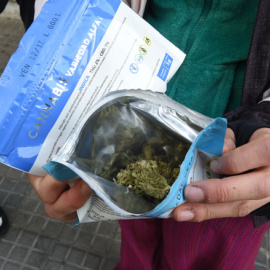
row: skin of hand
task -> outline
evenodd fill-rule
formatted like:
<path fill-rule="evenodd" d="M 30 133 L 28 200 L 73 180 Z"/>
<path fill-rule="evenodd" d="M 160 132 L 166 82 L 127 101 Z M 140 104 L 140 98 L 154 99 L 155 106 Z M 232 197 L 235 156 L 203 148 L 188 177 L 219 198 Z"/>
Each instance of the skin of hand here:
<path fill-rule="evenodd" d="M 242 146 L 236 148 L 235 143 L 235 137 L 232 129 L 227 129 L 223 150 L 223 155 L 216 159 L 212 160 L 210 166 L 213 171 L 228 176 L 222 179 L 211 179 L 198 181 L 187 186 L 184 191 L 185 203 L 175 208 L 173 213 L 175 221 L 185 221 L 198 222 L 215 218 L 234 217 L 242 217 L 247 215 L 254 210 L 270 202 L 270 128 L 261 128 L 253 133 L 248 143 Z"/>
<path fill-rule="evenodd" d="M 89 198 L 92 192 L 92 191 L 88 184 L 81 179 L 78 180 L 76 184 L 70 187 L 67 182 L 60 182 L 56 180 L 49 175 L 44 176 L 44 177 L 27 174 L 28 177 L 35 191 L 38 195 L 41 200 L 44 204 L 46 214 L 53 219 L 59 219 L 66 222 L 73 222 L 77 219 L 77 215 L 76 210 L 82 207 Z"/>

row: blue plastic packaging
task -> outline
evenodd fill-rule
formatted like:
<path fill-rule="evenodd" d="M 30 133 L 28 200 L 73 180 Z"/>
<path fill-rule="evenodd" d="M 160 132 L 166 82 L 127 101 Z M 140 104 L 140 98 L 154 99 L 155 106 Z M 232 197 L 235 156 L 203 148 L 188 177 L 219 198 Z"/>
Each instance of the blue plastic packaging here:
<path fill-rule="evenodd" d="M 24 171 L 39 175 L 46 174 L 42 168 L 59 150 L 85 113 L 100 98 L 108 92 L 114 90 L 139 88 L 165 92 L 166 84 L 183 61 L 185 55 L 161 35 L 125 4 L 119 0 L 79 0 L 49 0 L 44 6 L 40 14 L 23 37 L 17 50 L 11 58 L 0 79 L 0 162 Z"/>

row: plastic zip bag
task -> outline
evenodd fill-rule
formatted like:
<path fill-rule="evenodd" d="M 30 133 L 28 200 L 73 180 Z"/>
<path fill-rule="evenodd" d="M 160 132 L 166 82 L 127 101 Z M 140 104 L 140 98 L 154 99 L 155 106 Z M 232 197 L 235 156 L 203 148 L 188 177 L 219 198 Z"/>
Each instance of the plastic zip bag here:
<path fill-rule="evenodd" d="M 164 94 L 148 91 L 130 90 L 128 91 L 115 91 L 105 96 L 94 105 L 82 120 L 61 150 L 45 168 L 52 176 L 59 180 L 64 180 L 77 176 L 81 177 L 93 189 L 94 193 L 84 207 L 78 211 L 80 222 L 86 222 L 105 219 L 119 219 L 141 217 L 169 217 L 173 208 L 184 202 L 183 190 L 186 185 L 192 182 L 217 176 L 210 170 L 209 163 L 214 156 L 221 155 L 226 131 L 226 120 L 222 118 L 212 119 L 194 111 L 172 100 Z M 139 160 L 152 160 L 155 156 L 162 155 L 162 160 L 173 160 L 179 144 L 183 144 L 179 152 L 183 151 L 180 157 L 177 161 L 180 171 L 164 199 L 153 205 L 153 200 L 148 200 L 149 194 L 145 196 L 134 194 L 130 186 L 120 186 L 113 181 L 117 173 L 126 166 Z M 156 145 L 153 153 L 145 153 L 145 147 L 154 142 Z M 144 171 L 144 167 L 138 170 Z"/>

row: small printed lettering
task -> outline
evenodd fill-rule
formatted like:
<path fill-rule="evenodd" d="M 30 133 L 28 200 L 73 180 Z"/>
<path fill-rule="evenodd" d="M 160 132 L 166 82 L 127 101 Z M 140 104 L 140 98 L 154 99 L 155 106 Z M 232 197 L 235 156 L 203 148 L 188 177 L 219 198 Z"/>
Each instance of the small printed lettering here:
<path fill-rule="evenodd" d="M 40 121 L 44 123 L 45 122 L 45 118 L 48 118 L 48 115 L 43 114 L 45 113 L 40 113 L 41 117 L 36 118 Z"/>
<path fill-rule="evenodd" d="M 57 102 L 64 92 L 69 91 L 66 87 L 68 83 L 67 79 L 59 78 L 57 84 L 56 82 L 56 86 L 52 89 L 52 94 L 54 94 L 54 96 L 48 98 L 48 102 L 44 104 L 44 105 L 41 109 L 41 111 L 36 119 L 36 121 L 33 125 L 33 129 L 29 130 L 28 135 L 31 139 L 36 139 L 39 134 L 39 133 L 49 117 L 50 114 L 52 109 L 56 106 Z"/>
<path fill-rule="evenodd" d="M 85 53 L 86 52 L 91 40 L 95 37 L 97 31 L 99 26 L 100 26 L 101 22 L 103 19 L 100 17 L 99 16 L 97 21 L 96 19 L 92 24 L 90 29 L 87 34 L 88 36 L 88 38 L 84 39 L 84 40 L 78 50 L 69 68 L 66 73 L 66 76 L 70 76 L 69 77 L 73 76 L 83 57 Z"/>
<path fill-rule="evenodd" d="M 62 15 L 56 14 L 55 13 L 55 17 L 53 17 L 47 26 L 48 29 L 52 30 L 55 26 L 57 22 L 59 19 L 59 17 Z"/>
<path fill-rule="evenodd" d="M 25 77 L 25 76 L 28 72 L 30 68 L 30 65 L 29 64 L 25 64 L 23 68 L 22 68 L 20 73 L 19 76 L 21 77 Z"/>
<path fill-rule="evenodd" d="M 30 53 L 29 59 L 33 60 L 34 61 L 35 61 L 40 52 L 44 45 L 44 42 L 40 41 L 42 40 L 38 40 L 33 49 Z"/>
<path fill-rule="evenodd" d="M 100 24 L 102 19 L 102 18 L 99 17 L 101 20 L 95 20 L 93 24 L 92 23 L 92 28 L 89 30 L 88 35 L 91 40 L 92 40 L 92 39 L 96 34 L 98 28 Z"/>
<path fill-rule="evenodd" d="M 79 90 L 79 91 L 83 91 L 90 77 L 91 76 L 86 76 L 83 81 L 83 82 L 80 87 Z"/>

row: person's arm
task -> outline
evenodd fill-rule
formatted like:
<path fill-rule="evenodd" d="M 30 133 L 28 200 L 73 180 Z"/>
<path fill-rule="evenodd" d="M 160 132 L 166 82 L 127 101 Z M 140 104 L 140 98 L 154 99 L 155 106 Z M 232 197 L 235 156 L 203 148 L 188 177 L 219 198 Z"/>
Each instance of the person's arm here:
<path fill-rule="evenodd" d="M 242 99 L 242 105 L 240 108 L 228 113 L 225 115 L 229 121 L 229 127 L 231 127 L 235 133 L 237 146 L 247 143 L 252 133 L 261 127 L 270 127 L 270 75 L 269 71 L 270 65 L 270 19 L 268 15 L 270 11 L 270 5 L 269 1 L 262 0 L 259 7 L 258 14 L 254 30 L 246 71 Z M 253 215 L 268 215 L 270 219 L 270 203 L 250 213 Z"/>
<path fill-rule="evenodd" d="M 270 127 L 270 104 L 270 19 L 269 15 L 270 9 L 270 2 L 266 0 L 261 0 L 260 3 L 252 40 L 247 66 L 243 91 L 241 107 L 225 115 L 229 122 L 229 128 L 227 132 L 222 156 L 211 162 L 211 167 L 213 171 L 221 174 L 228 175 L 225 178 L 199 181 L 190 185 L 185 188 L 185 195 L 186 203 L 176 208 L 174 212 L 174 216 L 177 221 L 182 221 L 186 220 L 195 221 L 200 221 L 215 218 L 244 216 L 251 213 L 254 215 L 267 215 L 270 217 L 269 207 L 270 197 Z"/>

